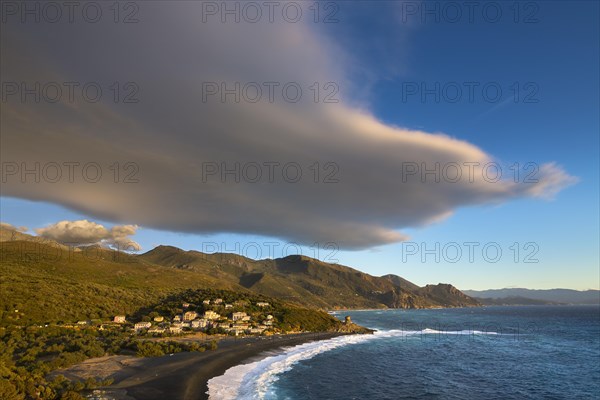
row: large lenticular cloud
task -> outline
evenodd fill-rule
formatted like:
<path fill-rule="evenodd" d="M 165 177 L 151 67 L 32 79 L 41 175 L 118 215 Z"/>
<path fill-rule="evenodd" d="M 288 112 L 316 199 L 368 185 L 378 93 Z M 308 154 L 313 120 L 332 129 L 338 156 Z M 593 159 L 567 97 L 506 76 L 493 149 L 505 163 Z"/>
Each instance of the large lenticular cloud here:
<path fill-rule="evenodd" d="M 402 228 L 422 225 L 443 219 L 462 206 L 502 202 L 521 197 L 548 197 L 575 180 L 552 162 L 540 166 L 532 181 L 515 181 L 508 177 L 496 180 L 488 166 L 495 158 L 472 144 L 442 134 L 413 131 L 380 123 L 368 110 L 352 108 L 341 60 L 349 59 L 309 25 L 284 23 L 242 24 L 201 23 L 201 4 L 144 2 L 139 24 L 121 25 L 103 21 L 97 24 L 41 24 L 33 26 L 5 25 L 2 37 L 2 81 L 27 82 L 97 82 L 105 91 L 100 101 L 93 103 L 77 97 L 72 102 L 64 95 L 57 103 L 21 101 L 18 96 L 7 97 L 1 110 L 3 195 L 54 202 L 102 219 L 180 232 L 234 232 L 267 235 L 303 243 L 334 242 L 343 248 L 365 248 L 403 240 Z M 118 80 L 123 95 L 133 93 L 124 83 L 135 82 L 137 103 L 114 102 L 110 85 Z M 282 97 L 282 87 L 290 81 L 303 88 L 303 96 L 296 104 Z M 277 83 L 273 102 L 265 92 L 257 102 L 249 81 L 265 89 L 267 81 Z M 236 102 L 234 93 L 221 101 L 220 85 L 224 81 L 228 88 L 245 87 L 249 90 Z M 22 173 L 39 164 L 41 178 Z M 322 100 L 337 87 L 341 90 L 331 103 Z M 441 180 L 422 171 L 437 168 L 442 172 Z M 321 91 L 315 103 L 313 84 L 317 81 Z M 62 169 L 58 180 L 55 162 Z M 462 176 L 456 180 L 457 167 Z"/>

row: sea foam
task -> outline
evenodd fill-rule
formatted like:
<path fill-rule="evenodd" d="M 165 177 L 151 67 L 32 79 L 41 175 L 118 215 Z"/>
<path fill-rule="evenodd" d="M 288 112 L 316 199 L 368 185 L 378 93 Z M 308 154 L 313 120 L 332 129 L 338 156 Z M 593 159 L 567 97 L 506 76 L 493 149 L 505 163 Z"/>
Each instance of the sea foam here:
<path fill-rule="evenodd" d="M 241 399 L 246 400 L 255 399 L 259 400 L 274 398 L 271 387 L 281 374 L 289 370 L 300 361 L 310 359 L 319 354 L 344 346 L 385 338 L 435 334 L 462 335 L 497 335 L 497 332 L 487 332 L 467 330 L 459 331 L 439 331 L 431 329 L 426 329 L 418 331 L 390 330 L 384 331 L 378 331 L 371 335 L 346 335 L 320 341 L 310 342 L 290 347 L 281 348 L 281 353 L 268 356 L 260 360 L 246 364 L 238 365 L 227 370 L 223 375 L 208 380 L 208 394 L 210 400 L 217 400 Z"/>

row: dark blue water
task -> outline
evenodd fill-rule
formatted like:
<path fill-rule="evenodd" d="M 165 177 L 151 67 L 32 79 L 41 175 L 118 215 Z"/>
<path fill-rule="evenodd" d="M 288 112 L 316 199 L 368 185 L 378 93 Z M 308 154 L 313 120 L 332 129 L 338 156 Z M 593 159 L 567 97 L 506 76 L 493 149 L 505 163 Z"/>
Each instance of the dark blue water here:
<path fill-rule="evenodd" d="M 600 399 L 600 306 L 535 306 L 530 307 L 496 307 L 457 309 L 422 310 L 358 311 L 340 313 L 338 317 L 351 316 L 354 322 L 390 333 L 374 340 L 340 347 L 298 362 L 288 371 L 280 375 L 270 388 L 274 399 L 331 399 L 335 400 L 368 399 Z"/>

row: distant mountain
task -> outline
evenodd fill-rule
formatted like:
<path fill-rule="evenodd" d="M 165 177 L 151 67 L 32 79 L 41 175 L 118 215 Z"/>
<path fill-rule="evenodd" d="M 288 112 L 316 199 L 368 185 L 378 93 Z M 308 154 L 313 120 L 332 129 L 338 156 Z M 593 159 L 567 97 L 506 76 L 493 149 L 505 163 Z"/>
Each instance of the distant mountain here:
<path fill-rule="evenodd" d="M 484 305 L 494 305 L 511 306 L 534 305 L 563 305 L 566 303 L 562 303 L 545 300 L 541 300 L 522 297 L 504 297 L 500 298 L 476 298 Z"/>
<path fill-rule="evenodd" d="M 473 305 L 477 304 L 475 299 L 465 294 L 453 286 L 448 284 L 440 284 L 434 285 L 429 284 L 420 289 L 416 292 L 431 301 L 441 305 L 464 306 Z"/>
<path fill-rule="evenodd" d="M 488 299 L 494 299 L 498 302 L 513 302 L 517 301 L 526 304 L 534 304 L 537 300 L 538 304 L 600 304 L 600 290 L 594 290 L 580 291 L 568 289 L 557 289 L 539 290 L 519 288 L 507 288 L 503 289 L 493 289 L 480 291 L 472 290 L 464 290 L 463 293 L 478 299 L 485 304 L 489 304 Z"/>

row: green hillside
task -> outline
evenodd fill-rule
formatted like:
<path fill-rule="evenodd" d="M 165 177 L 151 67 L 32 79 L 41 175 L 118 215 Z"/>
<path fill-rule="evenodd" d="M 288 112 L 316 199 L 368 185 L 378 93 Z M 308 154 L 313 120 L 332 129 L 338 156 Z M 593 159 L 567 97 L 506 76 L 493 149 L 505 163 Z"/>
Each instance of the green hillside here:
<path fill-rule="evenodd" d="M 36 237 L 20 234 L 18 240 L 0 241 L 1 270 L 0 319 L 2 323 L 21 324 L 84 319 L 106 318 L 116 314 L 126 314 L 153 303 L 165 296 L 181 290 L 209 288 L 260 294 L 307 307 L 323 309 L 372 308 L 413 308 L 475 306 L 479 303 L 450 285 L 440 284 L 422 288 L 395 275 L 376 277 L 345 266 L 325 263 L 305 256 L 289 256 L 281 259 L 255 260 L 228 253 L 205 254 L 195 251 L 186 251 L 170 246 L 160 246 L 142 255 L 131 255 L 97 247 L 71 249 L 51 241 L 41 241 Z"/>
<path fill-rule="evenodd" d="M 445 284 L 431 285 L 422 288 L 396 275 L 376 277 L 346 266 L 326 263 L 309 257 L 295 255 L 278 259 L 254 260 L 230 253 L 205 254 L 197 251 L 186 251 L 170 246 L 160 246 L 137 257 L 148 262 L 159 264 L 172 269 L 192 271 L 218 279 L 220 283 L 227 283 L 241 286 L 254 292 L 291 301 L 308 306 L 329 309 L 362 308 L 381 308 L 385 307 L 398 308 L 457 307 L 480 305 L 477 301 L 465 295 L 453 286 Z"/>
<path fill-rule="evenodd" d="M 71 251 L 58 248 L 53 245 L 26 241 L 11 241 L 0 243 L 1 274 L 0 279 L 0 322 L 17 324 L 40 323 L 48 321 L 71 321 L 81 319 L 107 318 L 117 314 L 130 313 L 157 300 L 173 291 L 194 288 L 218 287 L 223 289 L 244 290 L 240 286 L 219 281 L 212 277 L 184 270 L 172 270 L 149 263 L 139 258 L 103 249 L 91 249 L 87 251 Z"/>

